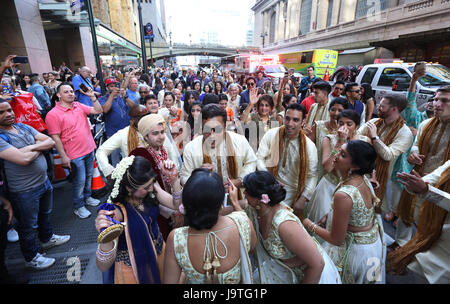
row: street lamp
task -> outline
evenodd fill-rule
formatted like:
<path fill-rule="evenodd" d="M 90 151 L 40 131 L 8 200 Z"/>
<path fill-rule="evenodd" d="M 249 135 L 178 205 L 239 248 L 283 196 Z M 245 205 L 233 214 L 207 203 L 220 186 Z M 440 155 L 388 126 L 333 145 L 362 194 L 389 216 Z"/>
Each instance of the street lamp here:
<path fill-rule="evenodd" d="M 267 32 L 263 33 L 259 36 L 262 37 L 263 41 L 262 46 L 264 48 L 265 41 L 265 37 L 269 34 Z"/>
<path fill-rule="evenodd" d="M 172 48 L 172 33 L 171 31 L 169 32 L 170 42 L 169 48 L 170 60 L 171 64 L 173 67 Z"/>

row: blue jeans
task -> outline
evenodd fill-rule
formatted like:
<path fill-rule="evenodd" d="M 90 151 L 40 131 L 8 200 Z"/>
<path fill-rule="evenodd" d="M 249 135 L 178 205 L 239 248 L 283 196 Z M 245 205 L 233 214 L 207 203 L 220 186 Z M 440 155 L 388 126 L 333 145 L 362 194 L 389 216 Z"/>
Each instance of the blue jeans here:
<path fill-rule="evenodd" d="M 93 174 L 94 158 L 94 150 L 92 152 L 81 157 L 72 160 L 72 165 L 76 165 L 76 172 L 74 177 L 72 181 L 72 189 L 73 205 L 74 209 L 82 208 L 85 204 L 85 200 L 90 197 L 92 192 L 91 187 Z"/>
<path fill-rule="evenodd" d="M 52 210 L 53 198 L 53 188 L 48 178 L 47 178 L 43 185 L 34 188 L 25 192 L 10 192 L 10 196 L 14 214 L 18 221 L 18 231 L 21 251 L 26 261 L 29 262 L 34 258 L 38 251 L 38 246 L 36 242 L 36 234 L 42 243 L 48 242 L 53 234 L 53 231 L 49 219 Z"/>

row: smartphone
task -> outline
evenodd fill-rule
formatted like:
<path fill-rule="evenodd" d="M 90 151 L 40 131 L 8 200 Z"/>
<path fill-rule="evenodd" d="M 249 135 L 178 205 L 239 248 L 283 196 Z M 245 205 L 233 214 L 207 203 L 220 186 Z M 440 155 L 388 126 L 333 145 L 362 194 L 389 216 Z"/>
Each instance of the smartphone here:
<path fill-rule="evenodd" d="M 229 207 L 230 205 L 228 203 L 228 198 L 229 194 L 227 193 L 226 192 L 223 203 L 223 207 Z"/>
<path fill-rule="evenodd" d="M 80 85 L 80 89 L 84 92 L 88 92 L 89 90 L 86 86 L 86 84 L 85 86 L 82 82 Z"/>
<path fill-rule="evenodd" d="M 115 87 L 120 89 L 120 83 L 117 82 L 115 86 L 117 86 Z"/>
<path fill-rule="evenodd" d="M 417 62 L 414 68 L 415 73 L 416 72 L 420 72 L 425 71 L 426 73 L 426 63 L 424 62 Z"/>
<path fill-rule="evenodd" d="M 17 56 L 13 58 L 13 63 L 28 63 L 28 57 L 26 56 Z"/>

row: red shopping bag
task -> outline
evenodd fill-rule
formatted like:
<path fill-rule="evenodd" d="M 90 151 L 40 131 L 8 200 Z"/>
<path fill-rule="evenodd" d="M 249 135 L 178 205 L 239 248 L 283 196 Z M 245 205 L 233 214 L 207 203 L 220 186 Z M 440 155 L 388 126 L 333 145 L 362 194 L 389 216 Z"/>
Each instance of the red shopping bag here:
<path fill-rule="evenodd" d="M 13 98 L 10 102 L 10 104 L 15 115 L 15 123 L 22 123 L 28 125 L 32 127 L 38 131 L 41 132 L 47 129 L 47 127 L 40 115 L 36 111 L 36 107 L 33 102 L 33 94 L 28 92 L 23 92 Z"/>

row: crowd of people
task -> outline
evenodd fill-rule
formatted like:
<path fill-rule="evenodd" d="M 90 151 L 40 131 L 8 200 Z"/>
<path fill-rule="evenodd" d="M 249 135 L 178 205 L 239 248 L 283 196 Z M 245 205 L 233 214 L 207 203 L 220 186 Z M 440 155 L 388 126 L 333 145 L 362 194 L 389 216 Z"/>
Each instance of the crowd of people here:
<path fill-rule="evenodd" d="M 450 283 L 449 231 L 450 151 L 450 85 L 439 88 L 423 113 L 417 110 L 415 83 L 426 74 L 414 72 L 407 95 L 387 94 L 377 103 L 370 85 L 337 81 L 332 84 L 317 77 L 312 65 L 302 79 L 296 79 L 291 69 L 276 88 L 264 71 L 242 77 L 230 71 L 154 68 L 146 75 L 141 69 L 106 69 L 104 77 L 105 95 L 89 67 L 80 67 L 74 74 L 64 63 L 57 72 L 20 77 L 10 55 L 1 65 L 3 91 L 0 97 L 0 154 L 3 184 L 0 198 L 2 202 L 0 264 L 3 278 L 8 275 L 4 262 L 5 239 L 14 214 L 21 249 L 27 265 L 36 269 L 44 269 L 54 264 L 55 259 L 38 254 L 38 239 L 45 248 L 66 243 L 71 237 L 54 234 L 49 219 L 53 197 L 50 179 L 52 162 L 46 154 L 53 147 L 60 156 L 63 166 L 71 170 L 73 212 L 82 220 L 92 215 L 85 205 L 100 206 L 94 225 L 99 233 L 114 224 L 124 223 L 124 232 L 117 238 L 99 244 L 96 254 L 97 267 L 102 271 L 104 283 L 270 283 L 293 284 L 299 283 L 344 284 L 386 283 L 386 273 L 401 274 L 412 270 L 431 283 Z M 102 204 L 91 196 L 94 159 L 110 187 L 108 202 Z M 107 140 L 97 148 L 93 138 L 89 116 L 103 115 Z M 383 231 L 387 221 L 395 225 L 394 239 Z M 25 119 L 24 110 L 34 115 L 32 121 Z M 26 108 L 16 106 L 23 100 L 28 101 Z"/>

